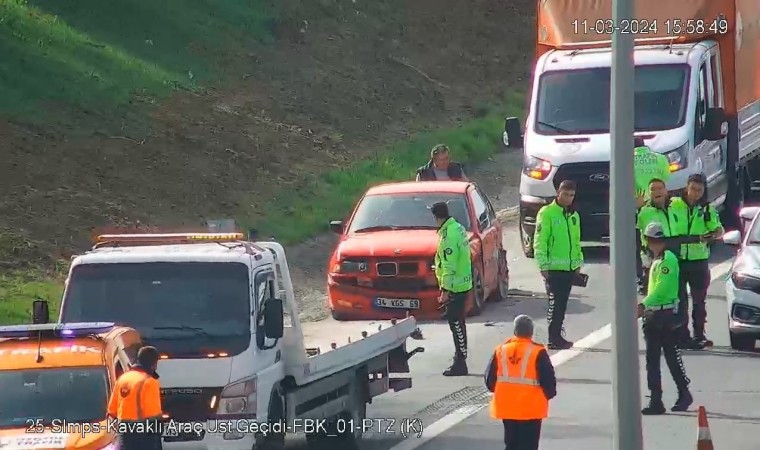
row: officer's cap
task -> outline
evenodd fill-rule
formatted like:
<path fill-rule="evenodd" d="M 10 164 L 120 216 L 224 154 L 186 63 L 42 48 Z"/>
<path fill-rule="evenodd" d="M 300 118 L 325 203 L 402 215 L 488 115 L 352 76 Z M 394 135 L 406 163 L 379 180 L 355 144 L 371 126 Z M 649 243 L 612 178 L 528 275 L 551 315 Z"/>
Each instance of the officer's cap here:
<path fill-rule="evenodd" d="M 646 228 L 644 232 L 644 236 L 651 239 L 660 239 L 665 238 L 664 230 L 661 224 L 656 222 L 654 223 L 650 223 Z"/>

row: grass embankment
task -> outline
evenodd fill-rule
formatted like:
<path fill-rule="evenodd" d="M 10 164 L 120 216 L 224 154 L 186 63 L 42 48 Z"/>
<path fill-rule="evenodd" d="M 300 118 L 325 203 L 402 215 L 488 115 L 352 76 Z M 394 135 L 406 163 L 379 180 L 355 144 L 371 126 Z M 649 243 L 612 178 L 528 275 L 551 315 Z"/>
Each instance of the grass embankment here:
<path fill-rule="evenodd" d="M 267 0 L 226 0 L 222 2 L 170 0 L 156 2 L 132 0 L 107 1 L 89 0 L 66 1 L 54 0 L 0 0 L 0 114 L 35 120 L 72 122 L 75 111 L 88 112 L 86 120 L 93 121 L 95 117 L 120 117 L 137 104 L 151 104 L 176 89 L 193 89 L 201 82 L 214 80 L 230 66 L 243 61 L 236 57 L 248 40 L 270 40 L 271 21 L 276 13 L 266 6 Z M 111 113 L 99 115 L 102 110 Z"/>
<path fill-rule="evenodd" d="M 411 139 L 380 150 L 371 158 L 358 161 L 350 167 L 315 176 L 311 181 L 308 191 L 285 194 L 276 199 L 274 204 L 288 206 L 284 208 L 272 208 L 257 226 L 263 236 L 274 236 L 284 243 L 294 243 L 327 230 L 328 221 L 332 218 L 342 218 L 349 212 L 357 199 L 370 185 L 390 181 L 408 180 L 413 177 L 414 170 L 424 162 L 426 154 L 433 145 L 443 142 L 450 146 L 455 160 L 471 163 L 485 162 L 500 148 L 501 132 L 505 116 L 518 114 L 522 106 L 522 93 L 512 92 L 500 103 L 479 108 L 479 117 L 463 122 L 460 127 L 423 132 Z M 37 297 L 42 297 L 51 301 L 51 308 L 56 312 L 62 289 L 62 279 L 65 275 L 66 265 L 64 261 L 55 271 L 30 270 L 0 277 L 0 323 L 24 323 L 29 320 L 31 301 Z M 0 258 L 21 252 L 33 246 L 33 242 L 4 241 L 0 233 Z"/>

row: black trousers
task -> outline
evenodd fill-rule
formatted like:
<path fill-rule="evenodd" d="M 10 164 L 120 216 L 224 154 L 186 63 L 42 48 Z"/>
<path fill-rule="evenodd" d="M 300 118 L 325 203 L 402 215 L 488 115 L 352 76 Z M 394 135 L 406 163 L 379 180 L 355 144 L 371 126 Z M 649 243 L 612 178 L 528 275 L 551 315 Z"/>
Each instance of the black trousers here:
<path fill-rule="evenodd" d="M 662 392 L 661 373 L 661 356 L 663 355 L 672 377 L 679 391 L 688 389 L 690 381 L 686 374 L 680 351 L 677 345 L 677 330 L 679 317 L 675 316 L 672 310 L 646 312 L 644 319 L 643 330 L 646 348 L 646 367 L 648 388 L 654 396 L 661 396 Z"/>
<path fill-rule="evenodd" d="M 465 319 L 467 302 L 470 291 L 459 293 L 450 293 L 450 299 L 445 308 L 444 316 L 449 324 L 454 344 L 456 358 L 467 359 L 467 333 Z"/>
<path fill-rule="evenodd" d="M 561 334 L 573 281 L 574 272 L 570 271 L 549 271 L 545 283 L 548 299 L 547 315 L 548 329 L 548 336 L 549 342 L 553 342 L 561 338 Z"/>
<path fill-rule="evenodd" d="M 680 264 L 680 281 L 678 313 L 682 321 L 682 325 L 679 331 L 678 337 L 682 340 L 688 340 L 690 336 L 689 329 L 689 307 L 687 287 L 691 289 L 692 311 L 691 318 L 695 338 L 700 339 L 705 338 L 706 308 L 706 301 L 707 293 L 710 283 L 710 272 L 707 260 L 699 260 L 697 261 L 682 261 Z"/>
<path fill-rule="evenodd" d="M 505 450 L 538 450 L 539 446 L 542 420 L 526 420 L 522 421 L 514 420 L 503 420 L 504 434 Z"/>

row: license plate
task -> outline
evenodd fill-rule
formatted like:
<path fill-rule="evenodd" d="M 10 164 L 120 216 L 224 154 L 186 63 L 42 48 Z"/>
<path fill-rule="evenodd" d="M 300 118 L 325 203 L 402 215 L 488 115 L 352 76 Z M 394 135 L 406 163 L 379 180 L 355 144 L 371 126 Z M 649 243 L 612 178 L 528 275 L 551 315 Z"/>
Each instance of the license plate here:
<path fill-rule="evenodd" d="M 377 298 L 374 304 L 378 307 L 385 308 L 412 309 L 418 309 L 420 306 L 420 301 L 417 299 L 401 299 L 381 298 Z"/>

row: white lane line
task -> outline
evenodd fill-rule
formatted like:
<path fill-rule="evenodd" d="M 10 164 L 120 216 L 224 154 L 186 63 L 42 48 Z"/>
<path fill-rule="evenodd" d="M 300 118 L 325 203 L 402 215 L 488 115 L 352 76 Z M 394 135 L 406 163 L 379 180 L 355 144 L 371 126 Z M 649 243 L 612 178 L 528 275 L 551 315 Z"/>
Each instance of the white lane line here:
<path fill-rule="evenodd" d="M 424 428 L 424 432 L 420 438 L 408 438 L 393 446 L 388 450 L 414 450 L 477 413 L 488 405 L 467 405 L 456 409 L 435 422 Z M 584 349 L 593 348 L 611 337 L 612 328 L 610 323 L 575 342 L 574 348 L 559 351 L 550 357 L 555 367 L 562 365 L 582 354 Z M 724 276 L 730 269 L 733 261 L 729 260 L 711 267 L 711 282 Z"/>

